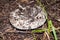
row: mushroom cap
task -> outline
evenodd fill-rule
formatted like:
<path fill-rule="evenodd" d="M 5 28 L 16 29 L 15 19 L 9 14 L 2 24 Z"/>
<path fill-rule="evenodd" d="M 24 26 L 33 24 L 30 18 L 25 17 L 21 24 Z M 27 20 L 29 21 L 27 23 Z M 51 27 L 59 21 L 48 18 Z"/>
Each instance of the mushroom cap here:
<path fill-rule="evenodd" d="M 34 6 L 29 6 L 23 7 L 23 6 L 19 4 L 19 9 L 13 10 L 15 11 L 10 12 L 10 19 L 9 17 L 10 22 L 15 28 L 25 30 L 33 29 L 37 28 L 41 26 L 45 23 L 46 19 L 46 14 L 45 13 L 40 6 L 36 5 Z"/>

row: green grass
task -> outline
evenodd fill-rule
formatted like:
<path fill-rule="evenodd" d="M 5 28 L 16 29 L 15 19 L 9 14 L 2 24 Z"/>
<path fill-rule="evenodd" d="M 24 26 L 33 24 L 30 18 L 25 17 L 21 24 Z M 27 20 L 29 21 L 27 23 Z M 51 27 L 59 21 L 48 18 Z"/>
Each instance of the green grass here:
<path fill-rule="evenodd" d="M 57 37 L 56 33 L 55 28 L 53 25 L 52 21 L 50 19 L 48 22 L 50 29 L 52 29 L 52 30 L 54 37 L 55 40 L 58 40 Z"/>
<path fill-rule="evenodd" d="M 48 32 L 49 36 L 51 34 L 51 30 L 52 30 L 54 37 L 55 40 L 58 40 L 56 33 L 55 28 L 53 25 L 52 20 L 49 20 L 48 18 L 48 14 L 45 9 L 45 8 L 41 2 L 42 1 L 36 0 L 37 2 L 45 13 L 46 13 L 46 17 L 48 28 L 42 29 L 33 30 L 32 33 L 39 33 L 44 32 Z"/>

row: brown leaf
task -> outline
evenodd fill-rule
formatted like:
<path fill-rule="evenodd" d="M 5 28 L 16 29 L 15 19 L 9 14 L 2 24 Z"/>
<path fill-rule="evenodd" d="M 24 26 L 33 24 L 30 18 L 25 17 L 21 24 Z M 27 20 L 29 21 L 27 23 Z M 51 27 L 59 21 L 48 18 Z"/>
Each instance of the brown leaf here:
<path fill-rule="evenodd" d="M 24 2 L 28 3 L 29 0 L 17 0 L 20 2 Z"/>

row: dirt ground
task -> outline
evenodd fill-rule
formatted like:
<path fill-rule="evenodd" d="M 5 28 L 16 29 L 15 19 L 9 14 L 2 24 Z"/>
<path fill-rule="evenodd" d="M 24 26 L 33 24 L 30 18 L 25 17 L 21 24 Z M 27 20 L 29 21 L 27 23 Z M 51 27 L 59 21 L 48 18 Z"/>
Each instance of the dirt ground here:
<path fill-rule="evenodd" d="M 16 9 L 17 7 L 18 9 L 17 2 L 14 0 L 0 0 L 0 40 L 34 40 L 34 37 L 35 36 L 37 40 L 48 40 L 48 38 L 43 36 L 46 36 L 44 34 L 46 33 L 39 33 L 33 34 L 35 35 L 33 36 L 31 33 L 32 30 L 26 30 L 24 31 L 14 28 L 9 21 L 9 12 L 10 12 Z M 55 27 L 58 28 L 60 28 L 60 0 L 41 0 L 42 4 L 44 4 L 44 5 L 46 8 L 46 10 L 48 14 L 49 19 L 51 19 L 52 20 Z M 60 40 L 60 31 L 57 30 L 57 32 L 58 40 Z M 54 40 L 52 33 L 50 36 L 50 40 Z M 46 27 L 47 25 L 47 23 L 46 23 L 41 27 Z M 38 29 L 39 29 L 39 28 L 38 27 Z M 59 29 L 59 30 L 60 30 L 60 29 Z"/>

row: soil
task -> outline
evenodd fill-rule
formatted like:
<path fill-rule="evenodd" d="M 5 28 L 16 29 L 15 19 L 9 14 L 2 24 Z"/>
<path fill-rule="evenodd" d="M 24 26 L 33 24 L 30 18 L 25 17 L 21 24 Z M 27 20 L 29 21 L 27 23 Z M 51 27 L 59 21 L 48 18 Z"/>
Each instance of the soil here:
<path fill-rule="evenodd" d="M 16 0 L 0 0 L 0 40 L 34 40 L 36 37 L 36 40 L 49 40 L 46 36 L 45 33 L 46 32 L 41 33 L 37 33 L 33 34 L 30 32 L 33 30 L 21 30 L 14 28 L 11 24 L 9 20 L 9 12 L 10 12 L 16 9 L 17 8 L 18 8 Z M 42 4 L 44 4 L 45 7 L 48 14 L 48 18 L 52 20 L 54 25 L 54 27 L 59 28 L 60 28 L 60 0 L 41 0 Z M 36 29 L 40 29 L 44 27 L 45 29 L 47 26 L 47 22 L 39 28 Z M 58 40 L 60 40 L 60 31 L 58 29 L 57 32 Z M 55 40 L 54 39 L 53 34 L 50 35 L 50 40 Z M 52 33 L 52 32 L 51 31 L 51 33 Z"/>

